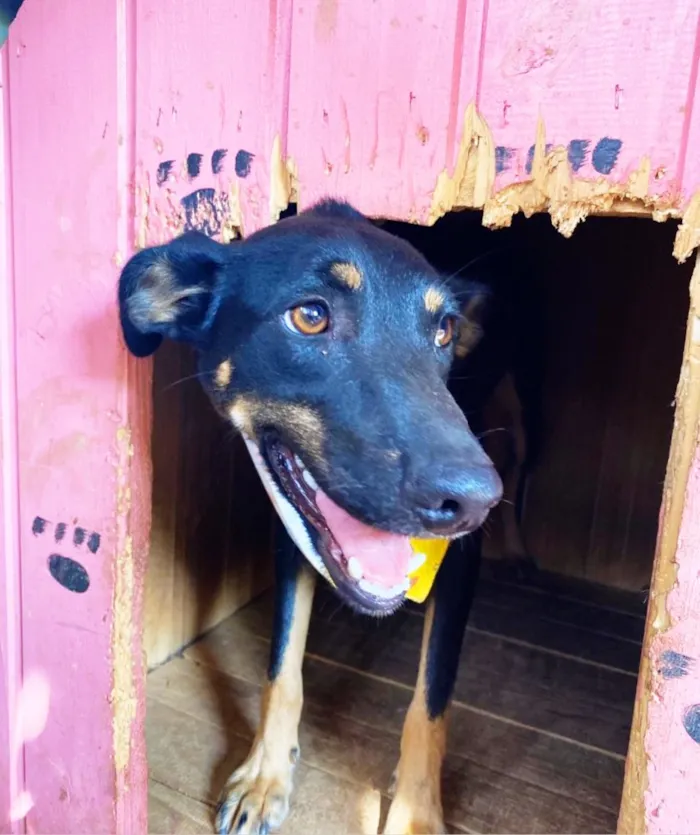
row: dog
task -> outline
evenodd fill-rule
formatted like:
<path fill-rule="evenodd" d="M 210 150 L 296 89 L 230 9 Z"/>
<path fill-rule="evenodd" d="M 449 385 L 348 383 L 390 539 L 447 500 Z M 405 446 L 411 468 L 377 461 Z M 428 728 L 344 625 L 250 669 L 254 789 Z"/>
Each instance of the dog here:
<path fill-rule="evenodd" d="M 480 563 L 482 525 L 503 494 L 502 479 L 478 439 L 482 408 L 510 371 L 526 392 L 513 347 L 517 330 L 530 326 L 506 316 L 500 329 L 487 330 L 494 291 L 469 273 L 503 275 L 514 266 L 492 258 L 488 272 L 477 260 L 471 269 L 440 272 L 414 245 L 369 220 L 348 203 L 331 199 L 226 246 L 194 231 L 134 254 L 121 272 L 118 297 L 124 343 L 137 358 L 152 355 L 165 338 L 187 343 L 197 349 L 201 381 L 216 410 L 240 432 L 280 519 L 275 552 L 276 575 L 273 638 L 260 722 L 248 759 L 229 777 L 218 804 L 215 827 L 219 833 L 266 833 L 278 829 L 288 813 L 294 767 L 299 755 L 298 731 L 303 699 L 301 670 L 316 578 L 321 574 L 345 603 L 366 616 L 388 616 L 403 606 L 415 557 L 410 538 L 442 538 L 451 542 L 438 572 L 428 604 L 417 683 L 403 729 L 394 796 L 384 831 L 389 833 L 444 832 L 439 776 L 445 748 L 445 721 Z M 517 468 L 522 469 L 527 455 L 520 449 Z"/>

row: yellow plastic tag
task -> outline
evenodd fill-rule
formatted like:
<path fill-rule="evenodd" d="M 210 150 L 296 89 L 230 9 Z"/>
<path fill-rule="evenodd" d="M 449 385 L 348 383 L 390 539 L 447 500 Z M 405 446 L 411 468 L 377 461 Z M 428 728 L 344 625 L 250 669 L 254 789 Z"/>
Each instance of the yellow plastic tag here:
<path fill-rule="evenodd" d="M 417 603 L 421 603 L 425 601 L 432 587 L 435 577 L 447 551 L 449 544 L 449 540 L 437 539 L 412 539 L 411 544 L 415 553 L 423 553 L 426 557 L 425 562 L 414 572 L 408 575 L 411 582 L 411 586 L 406 594 L 406 598 Z"/>

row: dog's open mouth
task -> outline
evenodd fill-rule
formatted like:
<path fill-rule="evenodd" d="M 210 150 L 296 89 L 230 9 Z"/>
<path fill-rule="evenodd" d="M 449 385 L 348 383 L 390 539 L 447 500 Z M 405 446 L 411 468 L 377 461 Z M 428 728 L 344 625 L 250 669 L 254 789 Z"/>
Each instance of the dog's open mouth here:
<path fill-rule="evenodd" d="M 375 529 L 357 520 L 335 503 L 320 488 L 303 462 L 274 433 L 267 433 L 262 442 L 262 450 L 252 440 L 245 440 L 257 469 L 278 513 L 296 544 L 318 571 L 328 579 L 352 606 L 368 613 L 389 613 L 395 611 L 403 602 L 411 583 L 409 575 L 418 569 L 425 558 L 422 554 L 414 554 L 409 537 Z"/>

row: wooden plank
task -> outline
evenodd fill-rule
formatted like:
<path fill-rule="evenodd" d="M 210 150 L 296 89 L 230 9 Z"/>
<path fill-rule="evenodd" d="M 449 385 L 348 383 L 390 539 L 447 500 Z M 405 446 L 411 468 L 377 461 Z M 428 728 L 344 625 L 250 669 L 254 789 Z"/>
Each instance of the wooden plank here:
<path fill-rule="evenodd" d="M 12 220 L 11 159 L 8 89 L 8 47 L 0 48 L 0 462 L 3 474 L 0 483 L 0 519 L 2 523 L 2 546 L 0 550 L 0 575 L 3 581 L 0 596 L 0 753 L 0 826 L 0 833 L 20 833 L 23 823 L 12 820 L 11 807 L 24 789 L 24 772 L 23 753 L 14 750 L 17 714 L 17 699 L 21 684 L 20 531 L 19 494 L 18 417 L 16 367 L 16 334 Z"/>
<path fill-rule="evenodd" d="M 249 233 L 275 219 L 289 198 L 288 177 L 282 161 L 286 153 L 291 0 L 262 5 L 252 1 L 236 3 L 234 8 L 225 0 L 213 0 L 202 7 L 191 3 L 163 4 L 156 0 L 141 0 L 138 5 L 136 41 L 139 76 L 136 105 L 136 122 L 139 141 L 136 160 L 138 199 L 136 232 L 141 243 L 165 241 L 184 226 L 195 227 L 228 241 L 238 231 Z"/>
<path fill-rule="evenodd" d="M 682 369 L 677 394 L 677 407 L 666 481 L 639 685 L 626 771 L 624 793 L 618 828 L 621 833 L 691 833 L 700 829 L 700 808 L 692 800 L 700 791 L 700 773 L 692 764 L 697 761 L 700 730 L 696 660 L 700 654 L 700 476 L 700 452 L 698 445 L 700 424 L 700 262 L 696 262 L 690 289 L 690 307 Z"/>
<path fill-rule="evenodd" d="M 641 642 L 644 631 L 644 620 L 639 616 L 582 603 L 577 600 L 555 597 L 531 587 L 497 583 L 484 578 L 480 583 L 480 593 L 491 605 L 503 608 L 509 608 L 524 615 L 528 614 L 584 629 L 589 629 L 595 633 L 614 636 L 628 641 Z"/>
<path fill-rule="evenodd" d="M 23 672 L 45 675 L 50 685 L 50 708 L 46 730 L 25 749 L 26 786 L 36 802 L 25 823 L 35 832 L 98 833 L 145 830 L 147 777 L 142 725 L 145 704 L 140 659 L 141 593 L 150 511 L 150 373 L 148 363 L 132 364 L 121 342 L 115 293 L 119 265 L 130 254 L 133 210 L 128 189 L 133 146 L 130 6 L 107 0 L 97 0 L 79 8 L 27 0 L 13 24 L 7 45 L 12 161 L 12 212 L 17 342 Z"/>
<path fill-rule="evenodd" d="M 543 406 L 545 431 L 542 453 L 529 483 L 523 528 L 528 546 L 543 568 L 637 591 L 649 582 L 672 419 L 673 386 L 682 350 L 680 323 L 686 315 L 687 300 L 684 288 L 690 269 L 676 265 L 670 257 L 674 227 L 663 227 L 642 219 L 592 220 L 570 241 L 564 241 L 550 229 L 546 235 L 540 223 L 533 225 L 530 243 L 538 247 L 544 291 L 544 328 L 547 351 Z M 651 331 L 642 324 L 651 318 L 658 324 Z M 656 373 L 647 373 L 652 363 Z"/>
<path fill-rule="evenodd" d="M 526 605 L 521 605 L 522 596 L 515 589 L 504 599 L 497 595 L 490 597 L 487 589 L 483 590 L 477 590 L 468 625 L 469 632 L 484 632 L 520 643 L 524 642 L 536 646 L 541 650 L 564 654 L 580 660 L 602 665 L 635 675 L 638 670 L 641 652 L 641 641 L 621 639 L 612 634 L 598 632 L 593 628 L 577 626 L 542 614 L 542 603 L 535 597 L 529 600 L 525 594 Z M 319 618 L 333 620 L 341 605 L 332 591 L 323 589 L 317 596 L 316 611 Z M 404 611 L 420 618 L 424 617 L 424 606 L 409 606 Z M 595 609 L 589 608 L 589 618 L 594 622 L 596 614 Z M 501 588 L 500 584 L 492 584 L 498 592 Z"/>
<path fill-rule="evenodd" d="M 289 180 L 282 161 L 286 148 L 288 96 L 288 59 L 291 0 L 262 6 L 253 2 L 237 3 L 234 9 L 224 0 L 204 6 L 139 2 L 135 47 L 140 76 L 135 103 L 136 131 L 139 141 L 136 151 L 136 235 L 138 246 L 165 241 L 186 228 L 196 228 L 224 241 L 273 221 L 289 199 Z M 214 412 L 194 379 L 177 384 L 184 377 L 196 377 L 196 366 L 188 350 L 166 345 L 156 359 L 154 454 L 154 524 L 146 603 L 148 664 L 156 665 L 270 585 L 269 506 L 242 446 L 231 446 L 232 431 Z"/>
<path fill-rule="evenodd" d="M 495 636 L 471 632 L 466 641 L 454 698 L 470 706 L 607 751 L 623 755 L 627 747 L 636 680 L 633 676 L 581 663 L 527 646 L 517 645 Z M 362 619 L 344 608 L 328 621 L 312 620 L 307 647 L 308 653 L 413 687 L 418 662 L 422 624 L 419 618 L 400 613 L 382 622 Z M 269 597 L 265 596 L 265 606 L 248 606 L 225 624 L 235 624 L 245 634 L 264 634 L 271 622 Z"/>
<path fill-rule="evenodd" d="M 586 604 L 594 608 L 633 615 L 642 620 L 645 618 L 647 599 L 647 595 L 644 591 L 634 592 L 602 585 L 594 582 L 541 570 L 531 580 L 513 581 L 506 581 L 497 575 L 498 567 L 491 562 L 485 562 L 482 571 L 482 577 L 485 582 L 489 580 L 516 588 L 548 595 L 551 598 L 581 604 Z"/>
<path fill-rule="evenodd" d="M 672 203 L 680 189 L 688 91 L 694 85 L 695 43 L 700 5 L 686 0 L 673 0 L 662 8 L 650 0 L 639 2 L 559 2 L 555 0 L 530 0 L 516 9 L 510 0 L 490 0 L 485 28 L 478 107 L 490 128 L 498 160 L 495 190 L 528 180 L 535 142 L 541 140 L 542 157 L 534 161 L 535 179 L 548 177 L 544 164 L 545 146 L 558 146 L 564 150 L 551 179 L 554 200 L 573 203 L 579 195 L 564 184 L 568 176 L 560 169 L 571 164 L 577 176 L 593 183 L 605 176 L 610 184 L 625 184 L 629 196 L 655 197 Z M 557 175 L 564 189 L 557 193 Z M 638 60 L 642 48 L 645 60 Z"/>
<path fill-rule="evenodd" d="M 620 758 L 586 748 L 545 731 L 508 721 L 491 710 L 481 711 L 470 706 L 456 705 L 452 712 L 448 747 L 451 753 L 468 759 L 479 767 L 530 783 L 552 793 L 571 797 L 579 802 L 609 809 L 618 809 L 622 762 Z M 335 715 L 399 735 L 412 692 L 413 683 L 391 681 L 317 656 L 307 656 L 304 669 L 306 703 L 330 710 Z M 242 612 L 224 623 L 203 640 L 186 651 L 186 658 L 259 685 L 266 673 L 269 644 L 263 639 L 251 640 L 249 628 L 241 622 Z M 257 634 L 270 635 L 261 618 Z M 407 669 L 410 674 L 417 661 L 412 658 Z"/>
<path fill-rule="evenodd" d="M 373 709 L 374 697 L 369 705 L 364 698 L 359 705 L 359 722 L 345 715 L 339 723 L 336 706 L 339 694 L 347 691 L 336 690 L 337 672 L 333 667 L 315 665 L 320 674 L 305 682 L 305 709 L 300 738 L 303 762 L 344 781 L 386 789 L 397 760 L 404 701 L 411 695 L 400 688 L 381 686 L 372 695 L 386 698 L 381 714 L 396 717 L 387 723 L 380 722 Z M 471 830 L 492 832 L 515 831 L 551 832 L 562 831 L 610 831 L 614 823 L 614 808 L 606 811 L 555 794 L 474 763 L 471 756 L 458 756 L 450 753 L 445 770 L 446 791 L 444 799 L 447 819 L 451 824 Z M 260 688 L 211 670 L 205 671 L 190 662 L 175 660 L 151 675 L 149 682 L 149 699 L 168 706 L 186 716 L 177 721 L 184 734 L 191 720 L 205 720 L 232 733 L 252 736 Z M 337 695 L 330 700 L 321 697 L 332 689 Z M 499 793 L 501 804 L 492 804 L 493 792 Z M 621 763 L 610 760 L 615 764 L 619 781 Z M 352 679 L 343 673 L 346 686 Z M 463 732 L 457 741 L 465 743 Z M 355 689 L 360 682 L 355 674 Z"/>
<path fill-rule="evenodd" d="M 294 4 L 294 24 L 292 29 L 289 152 L 297 176 L 299 205 L 306 206 L 326 194 L 344 195 L 368 215 L 425 221 L 429 215 L 434 187 L 442 171 L 454 162 L 456 133 L 462 122 L 466 102 L 472 99 L 477 82 L 483 2 L 455 3 L 448 0 L 417 0 L 409 6 L 399 0 L 377 3 L 368 0 L 340 3 L 317 0 L 300 0 Z"/>
<path fill-rule="evenodd" d="M 272 530 L 272 510 L 245 448 L 234 436 L 230 426 L 216 414 L 197 380 L 195 359 L 184 346 L 164 345 L 155 359 L 153 455 L 154 474 L 153 521 L 146 589 L 144 646 L 149 666 L 157 665 L 250 600 L 270 585 L 272 569 L 270 534 Z"/>
<path fill-rule="evenodd" d="M 175 791 L 151 778 L 149 782 L 148 801 L 148 835 L 199 835 L 212 829 L 212 811 L 211 807 L 184 794 Z"/>
<path fill-rule="evenodd" d="M 181 794 L 212 806 L 223 782 L 232 769 L 243 760 L 249 749 L 250 739 L 229 733 L 228 740 L 220 727 L 204 719 L 197 719 L 188 714 L 175 711 L 167 705 L 150 701 L 149 705 L 148 744 L 152 779 Z M 325 772 L 312 768 L 303 760 L 297 765 L 295 798 L 290 815 L 285 824 L 284 832 L 293 835 L 326 835 L 330 820 L 335 832 L 355 832 L 360 831 L 358 809 L 364 794 L 364 787 L 355 783 L 345 782 Z M 187 744 L 182 746 L 183 732 L 187 729 Z"/>

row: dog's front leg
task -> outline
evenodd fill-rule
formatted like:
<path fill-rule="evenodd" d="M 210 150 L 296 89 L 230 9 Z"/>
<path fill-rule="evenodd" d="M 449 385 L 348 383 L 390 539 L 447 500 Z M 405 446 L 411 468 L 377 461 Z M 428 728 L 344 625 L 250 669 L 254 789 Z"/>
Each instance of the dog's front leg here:
<path fill-rule="evenodd" d="M 277 829 L 288 815 L 294 766 L 299 756 L 298 731 L 303 699 L 302 664 L 314 592 L 315 576 L 279 522 L 278 543 L 276 551 L 276 585 L 274 623 L 268 678 L 263 696 L 260 724 L 252 748 L 245 762 L 230 776 L 222 793 L 216 817 L 217 833 L 227 833 L 264 835 Z"/>
<path fill-rule="evenodd" d="M 426 615 L 417 684 L 406 718 L 402 734 L 400 758 L 395 777 L 395 791 L 384 831 L 387 835 L 407 835 L 411 833 L 444 833 L 444 826 L 441 793 L 441 771 L 446 745 L 446 714 L 453 691 L 464 634 L 478 577 L 481 554 L 480 547 L 480 532 L 453 544 L 447 554 L 439 571 Z"/>

